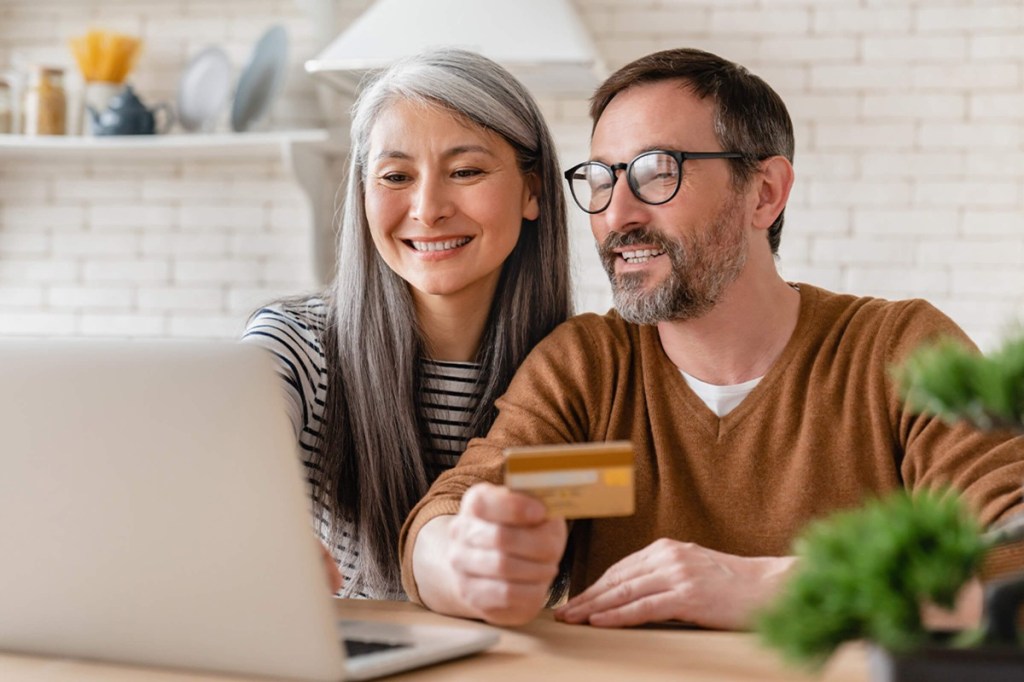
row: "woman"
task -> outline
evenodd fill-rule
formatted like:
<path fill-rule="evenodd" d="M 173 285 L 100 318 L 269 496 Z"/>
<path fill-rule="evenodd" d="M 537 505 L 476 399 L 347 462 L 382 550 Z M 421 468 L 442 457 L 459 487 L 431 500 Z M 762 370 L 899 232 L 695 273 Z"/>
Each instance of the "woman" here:
<path fill-rule="evenodd" d="M 566 217 L 558 164 L 550 134 L 533 99 L 518 81 L 491 60 L 462 50 L 428 51 L 395 65 L 366 87 L 353 108 L 350 165 L 341 227 L 338 267 L 334 283 L 317 298 L 283 301 L 258 311 L 250 321 L 244 340 L 268 347 L 278 359 L 309 480 L 316 527 L 345 577 L 342 596 L 402 599 L 397 538 L 406 515 L 440 473 L 454 465 L 469 439 L 485 433 L 495 417 L 494 404 L 531 348 L 571 312 Z"/>

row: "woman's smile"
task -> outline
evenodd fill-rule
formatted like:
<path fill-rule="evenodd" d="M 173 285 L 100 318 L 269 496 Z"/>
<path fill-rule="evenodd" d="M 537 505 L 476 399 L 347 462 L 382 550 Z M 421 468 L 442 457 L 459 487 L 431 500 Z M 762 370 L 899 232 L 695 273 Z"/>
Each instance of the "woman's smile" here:
<path fill-rule="evenodd" d="M 419 257 L 428 260 L 436 260 L 456 256 L 463 252 L 463 247 L 467 246 L 473 239 L 473 237 L 466 236 L 453 238 L 409 239 L 402 239 L 404 243 L 417 253 Z"/>

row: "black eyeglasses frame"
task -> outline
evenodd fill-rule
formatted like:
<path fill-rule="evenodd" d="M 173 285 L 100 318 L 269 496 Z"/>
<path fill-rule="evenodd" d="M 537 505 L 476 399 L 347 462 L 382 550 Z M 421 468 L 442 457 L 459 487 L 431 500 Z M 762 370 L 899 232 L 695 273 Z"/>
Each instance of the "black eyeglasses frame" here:
<path fill-rule="evenodd" d="M 624 170 L 628 186 L 635 197 L 642 202 L 649 205 L 661 205 L 669 202 L 677 195 L 682 182 L 683 172 L 683 162 L 687 160 L 716 159 L 734 159 L 743 158 L 748 155 L 737 152 L 690 152 L 660 149 L 655 149 L 641 153 L 629 162 L 610 165 L 597 161 L 585 161 L 566 170 L 563 175 L 570 187 L 570 191 L 577 206 L 586 213 L 592 215 L 600 213 L 607 209 L 611 202 L 615 184 L 619 178 L 617 171 Z M 634 164 L 640 159 L 654 154 L 666 154 L 673 158 L 678 164 L 678 176 L 675 189 L 666 199 L 659 201 L 649 201 L 640 196 L 639 191 L 635 184 L 635 180 L 631 171 Z M 576 196 L 572 180 L 573 174 L 581 168 L 590 165 L 597 165 L 609 171 L 612 178 L 612 188 L 608 195 L 608 202 L 598 210 L 591 210 L 584 207 Z"/>

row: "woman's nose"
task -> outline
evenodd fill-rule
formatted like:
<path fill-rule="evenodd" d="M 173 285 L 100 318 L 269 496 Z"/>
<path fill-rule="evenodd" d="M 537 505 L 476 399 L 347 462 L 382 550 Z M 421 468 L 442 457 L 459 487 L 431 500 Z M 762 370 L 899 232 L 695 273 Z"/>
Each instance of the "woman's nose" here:
<path fill-rule="evenodd" d="M 454 212 L 454 204 L 443 182 L 436 178 L 422 177 L 414 194 L 410 213 L 412 218 L 428 227 L 432 227 L 439 221 L 452 216 Z"/>

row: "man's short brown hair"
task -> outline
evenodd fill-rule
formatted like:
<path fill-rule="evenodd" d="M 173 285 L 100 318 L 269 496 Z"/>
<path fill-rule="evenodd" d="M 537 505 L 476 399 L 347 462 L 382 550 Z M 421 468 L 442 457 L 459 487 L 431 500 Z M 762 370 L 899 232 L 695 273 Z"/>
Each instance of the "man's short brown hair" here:
<path fill-rule="evenodd" d="M 744 158 L 730 160 L 736 188 L 744 187 L 759 167 L 760 161 L 773 156 L 782 156 L 792 162 L 794 153 L 794 136 L 792 122 L 783 100 L 765 81 L 742 66 L 705 51 L 687 48 L 680 48 L 653 53 L 623 66 L 600 85 L 591 99 L 590 113 L 595 126 L 608 105 L 615 96 L 633 86 L 667 80 L 677 80 L 701 99 L 711 97 L 715 105 L 714 130 L 723 151 L 744 153 Z M 778 252 L 784 218 L 784 209 L 768 230 L 768 239 L 773 254 Z"/>

